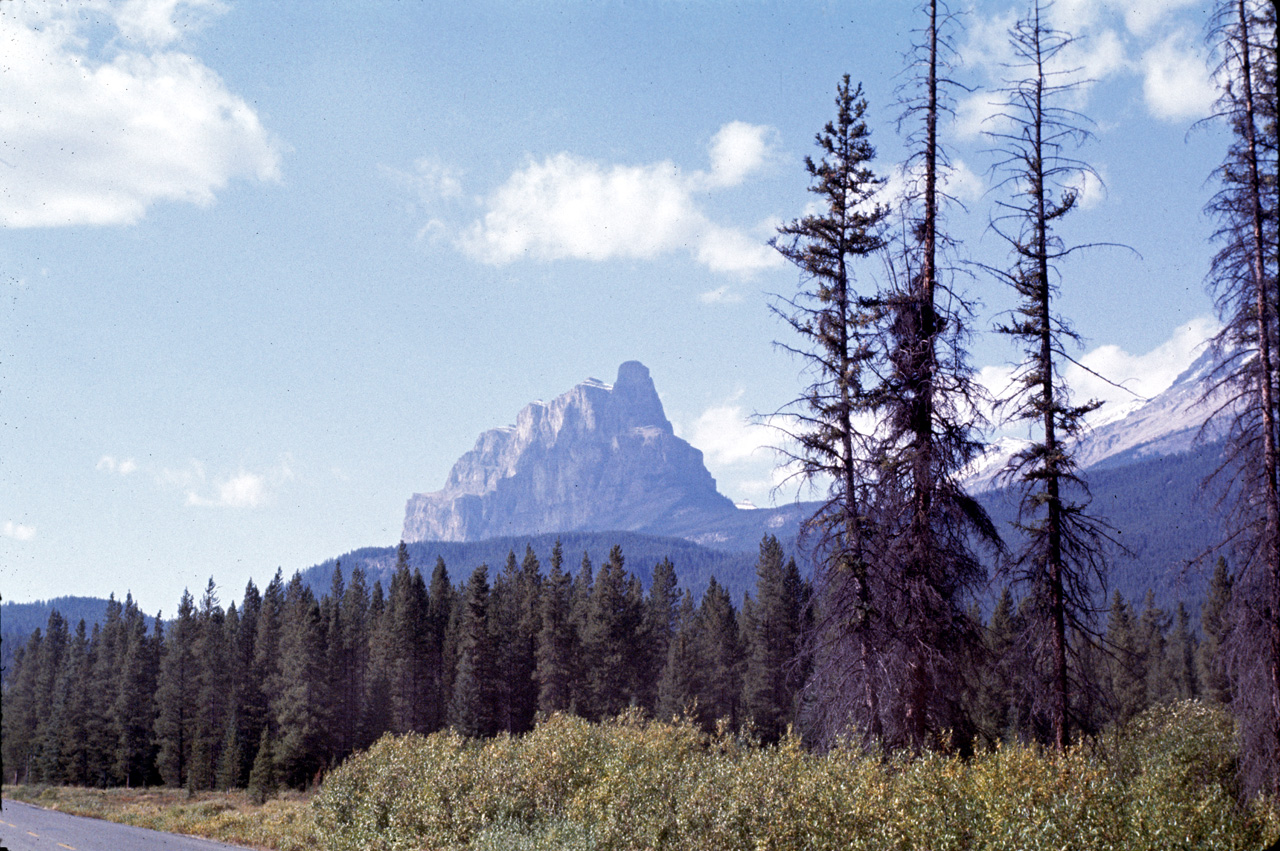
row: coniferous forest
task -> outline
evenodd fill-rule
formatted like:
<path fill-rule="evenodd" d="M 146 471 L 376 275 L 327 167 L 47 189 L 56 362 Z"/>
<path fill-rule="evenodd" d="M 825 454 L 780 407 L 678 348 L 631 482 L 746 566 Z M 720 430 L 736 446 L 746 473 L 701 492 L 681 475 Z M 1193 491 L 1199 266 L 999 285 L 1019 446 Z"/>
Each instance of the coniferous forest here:
<path fill-rule="evenodd" d="M 222 604 L 212 580 L 199 600 L 184 594 L 173 619 L 149 621 L 131 600 L 111 601 L 100 626 L 70 625 L 57 612 L 18 649 L 5 696 L 4 759 L 8 782 L 104 786 L 163 784 L 196 790 L 248 788 L 261 796 L 277 788 L 311 786 L 335 765 L 389 733 L 429 733 L 447 728 L 471 736 L 529 732 L 537 720 L 560 712 L 599 722 L 631 708 L 660 719 L 683 717 L 710 732 L 719 725 L 775 743 L 790 726 L 804 736 L 815 731 L 805 689 L 812 665 L 801 651 L 816 615 L 812 587 L 771 536 L 761 543 L 755 592 L 736 604 L 714 580 L 699 601 L 681 591 L 671 562 L 659 563 L 646 590 L 628 570 L 621 550 L 597 567 L 586 558 L 568 570 L 557 548 L 545 567 L 530 550 L 493 573 L 481 566 L 455 586 L 441 561 L 426 575 L 402 553 L 389 587 L 367 586 L 362 570 L 334 571 L 332 587 L 318 599 L 297 576 L 286 583 L 279 574 L 261 591 L 250 582 L 241 600 Z M 1200 624 L 1193 624 L 1182 606 L 1171 612 L 1115 595 L 1104 633 L 1115 653 L 1097 653 L 1088 677 L 1101 686 L 1086 721 L 1094 731 L 1155 706 L 1193 697 L 1222 703 L 1229 688 L 1213 661 L 1231 588 L 1225 563 L 1219 564 Z M 970 660 L 964 703 L 978 743 L 1043 738 L 1022 686 L 1032 663 L 1019 640 L 1027 614 L 1005 590 L 985 624 L 984 648 Z"/>

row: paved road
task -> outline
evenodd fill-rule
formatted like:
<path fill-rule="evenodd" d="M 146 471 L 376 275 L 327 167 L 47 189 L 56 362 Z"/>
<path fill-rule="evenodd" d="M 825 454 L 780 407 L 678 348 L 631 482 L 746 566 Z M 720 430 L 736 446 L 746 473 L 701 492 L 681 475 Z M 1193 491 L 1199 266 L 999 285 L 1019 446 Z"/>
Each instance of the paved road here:
<path fill-rule="evenodd" d="M 245 851 L 242 847 L 87 818 L 72 816 L 12 801 L 5 799 L 0 816 L 0 851 Z"/>

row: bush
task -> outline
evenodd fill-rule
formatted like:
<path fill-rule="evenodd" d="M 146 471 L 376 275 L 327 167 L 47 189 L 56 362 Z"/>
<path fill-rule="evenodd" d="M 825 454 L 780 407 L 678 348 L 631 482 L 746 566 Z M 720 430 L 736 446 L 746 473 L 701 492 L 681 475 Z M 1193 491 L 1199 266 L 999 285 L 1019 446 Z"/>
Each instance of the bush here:
<path fill-rule="evenodd" d="M 652 723 L 632 714 L 602 725 L 556 715 L 524 737 L 473 741 L 449 733 L 384 739 L 331 773 L 312 803 L 315 819 L 331 851 L 434 849 L 594 849 L 605 851 L 652 849 L 755 849 L 761 851 L 960 849 L 979 851 L 1036 851 L 1040 849 L 1261 849 L 1276 824 L 1265 807 L 1241 808 L 1234 799 L 1234 731 L 1228 715 L 1195 702 L 1150 711 L 1110 737 L 1059 755 L 1036 747 L 1008 746 L 967 759 L 942 755 L 882 757 L 844 746 L 821 755 L 808 752 L 794 736 L 768 747 L 723 733 L 706 735 L 690 723 Z"/>

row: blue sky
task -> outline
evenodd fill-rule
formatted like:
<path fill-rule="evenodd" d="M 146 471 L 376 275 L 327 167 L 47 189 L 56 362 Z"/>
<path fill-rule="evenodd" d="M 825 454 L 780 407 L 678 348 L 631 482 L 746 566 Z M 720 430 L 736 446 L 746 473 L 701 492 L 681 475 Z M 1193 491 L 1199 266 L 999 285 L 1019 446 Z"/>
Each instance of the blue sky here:
<path fill-rule="evenodd" d="M 881 171 L 889 176 L 904 155 L 895 102 L 915 18 L 906 0 L 750 2 L 343 2 L 259 0 L 14 0 L 0 4 L 0 297 L 0 594 L 10 600 L 132 591 L 146 609 L 172 611 L 184 586 L 197 592 L 212 575 L 228 602 L 281 567 L 287 574 L 359 546 L 395 544 L 410 493 L 435 490 L 481 430 L 510 423 L 528 400 L 554 396 L 590 375 L 611 382 L 622 360 L 648 364 L 677 432 L 702 449 L 723 493 L 766 505 L 775 475 L 768 431 L 749 423 L 797 394 L 800 365 L 772 344 L 787 332 L 769 312 L 769 293 L 794 293 L 799 277 L 764 245 L 779 222 L 800 215 L 809 201 L 802 164 L 845 72 L 864 83 Z M 1090 80 L 1075 104 L 1094 120 L 1096 140 L 1080 151 L 1103 178 L 1064 226 L 1069 239 L 1126 243 L 1064 264 L 1061 308 L 1087 340 L 1080 354 L 1092 367 L 1148 396 L 1170 382 L 1214 324 L 1203 285 L 1212 223 L 1201 214 L 1225 140 L 1219 127 L 1193 127 L 1210 113 L 1213 91 L 1201 38 L 1209 3 L 1183 0 L 1059 0 L 1053 14 L 1082 38 L 1071 59 Z M 1007 55 L 1003 35 L 1023 3 L 980 0 L 961 19 L 958 78 L 970 86 L 944 130 L 956 167 L 950 225 L 971 260 L 1000 264 L 1006 251 L 989 231 L 991 143 L 980 132 Z M 982 332 L 973 339 L 974 364 L 994 387 L 1015 355 L 1004 341 Z M 983 332 L 1011 299 L 981 275 L 964 286 L 982 304 L 974 326 Z M 1078 392 L 1120 398 L 1079 371 Z"/>

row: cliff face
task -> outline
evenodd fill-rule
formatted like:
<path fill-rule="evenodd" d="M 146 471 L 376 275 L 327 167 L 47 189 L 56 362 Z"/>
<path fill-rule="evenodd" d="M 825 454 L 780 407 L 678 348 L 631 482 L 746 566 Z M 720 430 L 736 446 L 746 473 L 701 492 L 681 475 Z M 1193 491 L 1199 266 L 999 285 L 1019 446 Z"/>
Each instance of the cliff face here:
<path fill-rule="evenodd" d="M 434 493 L 414 495 L 407 504 L 403 541 L 472 541 L 501 536 L 577 530 L 664 532 L 674 526 L 714 525 L 737 513 L 729 499 L 717 493 L 715 481 L 704 466 L 701 452 L 674 435 L 646 366 L 634 361 L 622 364 L 612 387 L 590 378 L 549 403 L 535 402 L 520 411 L 515 426 L 486 431 L 473 448 L 456 462 L 443 489 Z"/>

